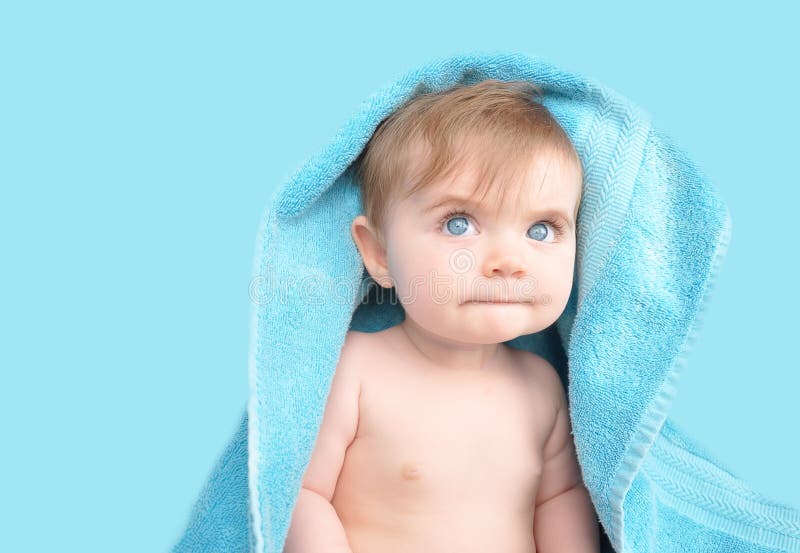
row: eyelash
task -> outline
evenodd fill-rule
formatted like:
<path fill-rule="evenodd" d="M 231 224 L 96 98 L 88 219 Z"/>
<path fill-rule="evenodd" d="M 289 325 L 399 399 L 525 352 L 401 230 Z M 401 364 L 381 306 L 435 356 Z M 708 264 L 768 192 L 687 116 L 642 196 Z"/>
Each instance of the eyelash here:
<path fill-rule="evenodd" d="M 543 222 L 552 226 L 555 230 L 557 237 L 561 237 L 564 233 L 565 229 L 563 224 L 559 221 L 550 218 L 546 218 L 536 222 Z M 469 213 L 459 210 L 452 210 L 445 214 L 439 222 L 439 229 L 447 221 L 451 218 L 458 216 L 470 217 Z"/>

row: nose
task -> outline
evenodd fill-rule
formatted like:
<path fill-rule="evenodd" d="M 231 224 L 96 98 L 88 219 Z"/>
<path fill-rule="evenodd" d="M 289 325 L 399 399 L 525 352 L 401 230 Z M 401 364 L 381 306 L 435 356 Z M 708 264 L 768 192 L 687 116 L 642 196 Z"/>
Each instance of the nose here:
<path fill-rule="evenodd" d="M 483 274 L 489 278 L 498 276 L 503 277 L 512 277 L 521 278 L 526 275 L 525 267 L 521 249 L 514 244 L 513 241 L 506 240 L 502 240 L 493 244 L 490 250 L 485 257 L 483 267 Z"/>

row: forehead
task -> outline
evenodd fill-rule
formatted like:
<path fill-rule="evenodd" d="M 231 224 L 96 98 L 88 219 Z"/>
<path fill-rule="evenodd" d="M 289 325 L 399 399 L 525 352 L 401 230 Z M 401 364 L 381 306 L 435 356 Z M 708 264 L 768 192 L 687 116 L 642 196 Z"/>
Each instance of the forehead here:
<path fill-rule="evenodd" d="M 469 164 L 459 167 L 450 175 L 437 181 L 413 194 L 410 198 L 415 208 L 425 212 L 439 206 L 450 198 L 449 203 L 464 205 L 486 212 L 506 212 L 515 210 L 558 209 L 573 217 L 581 195 L 582 181 L 581 171 L 574 161 L 552 153 L 552 155 L 532 157 L 530 164 L 518 168 L 500 172 L 494 182 L 479 182 L 480 172 L 477 164 Z"/>

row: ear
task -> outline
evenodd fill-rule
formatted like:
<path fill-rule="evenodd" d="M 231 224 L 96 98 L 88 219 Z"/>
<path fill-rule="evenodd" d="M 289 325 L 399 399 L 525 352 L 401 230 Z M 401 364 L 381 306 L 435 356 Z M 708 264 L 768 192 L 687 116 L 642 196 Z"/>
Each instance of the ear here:
<path fill-rule="evenodd" d="M 360 253 L 365 266 L 367 270 L 373 279 L 384 288 L 391 288 L 393 285 L 390 278 L 386 258 L 386 252 L 385 248 L 378 238 L 377 234 L 367 219 L 365 215 L 358 215 L 353 221 L 351 225 L 351 233 L 354 241 Z"/>

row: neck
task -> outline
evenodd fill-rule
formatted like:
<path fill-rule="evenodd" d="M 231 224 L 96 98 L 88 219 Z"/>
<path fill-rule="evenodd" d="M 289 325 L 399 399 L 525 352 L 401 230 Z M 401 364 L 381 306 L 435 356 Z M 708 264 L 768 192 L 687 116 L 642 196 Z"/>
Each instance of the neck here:
<path fill-rule="evenodd" d="M 484 371 L 490 369 L 495 363 L 501 344 L 485 344 L 465 343 L 443 337 L 424 329 L 407 317 L 399 326 L 412 346 L 422 355 L 439 368 L 455 371 Z"/>

